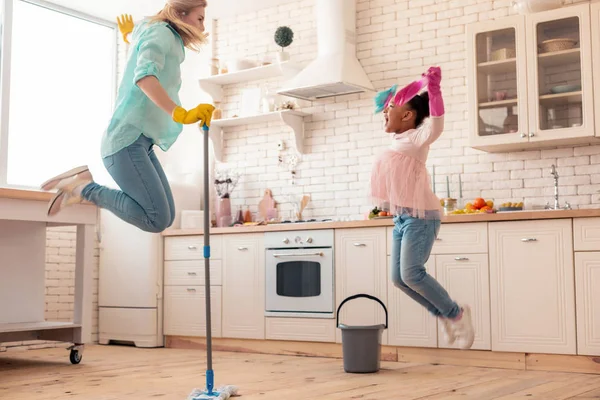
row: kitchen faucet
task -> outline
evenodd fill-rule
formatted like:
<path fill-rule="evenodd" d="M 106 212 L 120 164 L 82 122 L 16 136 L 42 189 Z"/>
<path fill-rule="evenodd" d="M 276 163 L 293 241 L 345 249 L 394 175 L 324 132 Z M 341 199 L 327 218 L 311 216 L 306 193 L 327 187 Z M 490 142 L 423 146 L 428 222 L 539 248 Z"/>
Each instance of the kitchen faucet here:
<path fill-rule="evenodd" d="M 554 180 L 554 207 L 550 206 L 549 202 L 548 201 L 544 209 L 552 209 L 557 210 L 561 209 L 568 210 L 572 209 L 570 204 L 566 201 L 564 206 L 560 207 L 559 203 L 558 184 L 558 180 L 559 176 L 556 169 L 556 167 L 554 164 L 551 166 L 551 170 L 550 174 L 553 176 Z"/>

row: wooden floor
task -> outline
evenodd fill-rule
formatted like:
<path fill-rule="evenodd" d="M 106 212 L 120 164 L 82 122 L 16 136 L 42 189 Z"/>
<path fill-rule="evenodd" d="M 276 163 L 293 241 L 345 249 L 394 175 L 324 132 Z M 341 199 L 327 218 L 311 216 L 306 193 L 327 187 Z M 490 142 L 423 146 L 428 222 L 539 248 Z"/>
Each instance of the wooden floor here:
<path fill-rule="evenodd" d="M 342 360 L 317 358 L 231 353 L 214 353 L 215 384 L 234 384 L 240 387 L 241 399 L 285 400 L 302 399 L 391 399 L 395 400 L 438 399 L 448 400 L 527 399 L 600 399 L 600 377 L 596 375 L 575 374 L 400 363 L 382 363 L 382 370 L 376 374 L 357 375 L 343 373 Z M 81 365 L 71 365 L 68 360 L 68 351 L 64 349 L 35 350 L 24 352 L 0 353 L 0 399 L 13 400 L 77 399 L 96 400 L 162 399 L 185 400 L 192 389 L 204 387 L 205 353 L 197 350 L 150 349 L 110 346 L 87 346 Z"/>

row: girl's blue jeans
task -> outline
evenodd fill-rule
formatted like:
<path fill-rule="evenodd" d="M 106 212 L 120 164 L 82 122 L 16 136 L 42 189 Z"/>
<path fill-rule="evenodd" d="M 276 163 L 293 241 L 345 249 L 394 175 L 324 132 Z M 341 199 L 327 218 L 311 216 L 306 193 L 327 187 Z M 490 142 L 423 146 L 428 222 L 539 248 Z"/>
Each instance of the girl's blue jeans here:
<path fill-rule="evenodd" d="M 453 318 L 459 315 L 460 311 L 459 305 L 451 299 L 446 290 L 431 276 L 426 271 L 425 264 L 429 259 L 431 251 L 441 225 L 440 219 L 419 219 L 404 215 L 398 215 L 394 217 L 393 244 L 391 255 L 391 278 L 394 285 L 427 309 L 434 317 Z"/>
<path fill-rule="evenodd" d="M 82 191 L 82 197 L 100 207 L 110 211 L 118 217 L 146 232 L 159 233 L 172 225 L 175 218 L 175 207 L 172 193 L 165 174 L 154 152 L 152 141 L 142 134 L 134 143 L 114 154 L 103 158 L 104 165 L 121 190 L 116 190 L 94 183 L 88 184 Z"/>

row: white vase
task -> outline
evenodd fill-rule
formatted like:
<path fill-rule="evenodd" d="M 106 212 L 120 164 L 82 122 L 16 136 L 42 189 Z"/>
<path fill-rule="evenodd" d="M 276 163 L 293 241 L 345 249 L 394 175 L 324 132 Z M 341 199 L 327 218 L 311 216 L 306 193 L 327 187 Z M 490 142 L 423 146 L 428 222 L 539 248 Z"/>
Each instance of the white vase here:
<path fill-rule="evenodd" d="M 277 53 L 277 58 L 279 63 L 287 61 L 289 61 L 290 57 L 289 53 L 285 52 L 286 51 L 282 51 Z"/>

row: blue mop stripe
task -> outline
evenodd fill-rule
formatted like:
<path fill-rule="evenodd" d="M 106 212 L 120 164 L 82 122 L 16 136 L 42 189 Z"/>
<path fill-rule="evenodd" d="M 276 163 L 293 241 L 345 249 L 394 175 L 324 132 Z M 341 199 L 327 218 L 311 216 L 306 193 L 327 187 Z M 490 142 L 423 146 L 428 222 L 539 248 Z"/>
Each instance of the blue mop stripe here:
<path fill-rule="evenodd" d="M 210 258 L 210 246 L 204 246 L 204 258 Z"/>
<path fill-rule="evenodd" d="M 206 379 L 207 383 L 206 387 L 207 391 L 207 394 L 211 395 L 213 394 L 214 382 L 214 371 L 212 370 L 207 370 L 206 373 Z"/>

